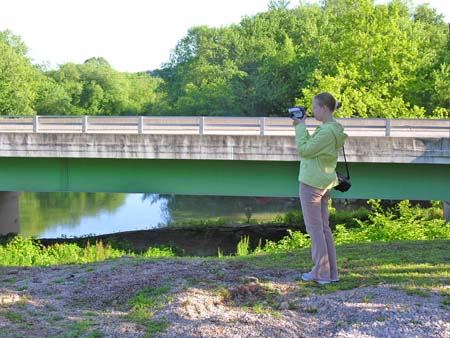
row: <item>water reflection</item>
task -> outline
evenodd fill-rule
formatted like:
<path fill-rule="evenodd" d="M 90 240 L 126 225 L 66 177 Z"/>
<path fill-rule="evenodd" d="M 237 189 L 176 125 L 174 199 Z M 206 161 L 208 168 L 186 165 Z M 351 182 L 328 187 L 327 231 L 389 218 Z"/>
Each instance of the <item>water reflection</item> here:
<path fill-rule="evenodd" d="M 97 235 L 116 232 L 149 229 L 176 223 L 184 223 L 193 219 L 222 218 L 232 221 L 241 222 L 250 218 L 258 221 L 271 220 L 276 216 L 290 210 L 298 209 L 298 200 L 287 198 L 265 198 L 218 196 L 189 196 L 173 195 L 139 194 L 97 193 L 33 193 L 29 192 L 20 194 L 19 203 L 21 230 L 22 235 L 41 238 L 77 237 L 89 235 Z"/>
<path fill-rule="evenodd" d="M 22 193 L 19 199 L 19 208 L 21 228 L 21 233 L 26 236 L 31 236 L 39 238 L 76 237 L 92 234 L 96 235 L 114 232 L 147 229 L 168 223 L 162 210 L 166 199 L 160 199 L 154 202 L 144 200 L 142 194 L 96 193 Z"/>
<path fill-rule="evenodd" d="M 232 221 L 240 222 L 251 219 L 261 221 L 265 220 L 270 221 L 276 216 L 291 210 L 295 210 L 299 208 L 299 204 L 298 199 L 292 198 L 254 197 L 216 196 L 199 196 L 165 195 L 163 196 L 167 201 L 167 212 L 172 223 L 183 223 L 191 219 L 223 218 Z"/>

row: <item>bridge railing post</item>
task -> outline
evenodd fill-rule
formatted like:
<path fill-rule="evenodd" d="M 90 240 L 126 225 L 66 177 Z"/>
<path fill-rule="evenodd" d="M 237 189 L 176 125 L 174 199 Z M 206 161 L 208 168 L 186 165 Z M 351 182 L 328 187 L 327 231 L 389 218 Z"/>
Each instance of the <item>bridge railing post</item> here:
<path fill-rule="evenodd" d="M 204 122 L 205 118 L 204 117 L 200 117 L 199 120 L 199 134 L 202 135 L 204 134 Z"/>
<path fill-rule="evenodd" d="M 265 119 L 266 118 L 262 117 L 260 119 L 260 136 L 263 136 L 264 135 L 265 127 Z"/>
<path fill-rule="evenodd" d="M 390 119 L 386 119 L 385 136 L 390 136 L 391 130 L 391 121 Z"/>
<path fill-rule="evenodd" d="M 85 114 L 82 118 L 82 133 L 87 133 L 88 127 L 88 118 Z"/>
<path fill-rule="evenodd" d="M 143 134 L 143 128 L 144 124 L 143 120 L 144 118 L 143 116 L 139 116 L 138 125 L 138 132 L 139 134 Z"/>
<path fill-rule="evenodd" d="M 36 115 L 34 116 L 33 117 L 33 132 L 35 133 L 39 132 L 39 117 L 40 116 Z"/>

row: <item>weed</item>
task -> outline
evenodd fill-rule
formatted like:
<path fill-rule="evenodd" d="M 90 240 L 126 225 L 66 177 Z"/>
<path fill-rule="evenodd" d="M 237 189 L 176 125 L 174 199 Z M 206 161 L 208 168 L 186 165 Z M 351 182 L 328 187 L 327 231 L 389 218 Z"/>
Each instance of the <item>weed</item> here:
<path fill-rule="evenodd" d="M 384 322 L 384 321 L 388 320 L 388 317 L 386 316 L 380 316 L 376 318 L 376 321 L 380 322 Z"/>
<path fill-rule="evenodd" d="M 12 322 L 16 323 L 20 323 L 24 320 L 21 314 L 16 312 L 11 311 L 7 311 L 4 315 L 6 318 Z"/>
<path fill-rule="evenodd" d="M 217 255 L 220 259 L 221 258 L 224 256 L 223 253 L 223 252 L 219 246 L 218 249 Z"/>
<path fill-rule="evenodd" d="M 368 294 L 362 298 L 362 302 L 365 303 L 369 303 L 374 297 L 374 295 L 369 293 L 370 294 Z"/>
<path fill-rule="evenodd" d="M 144 338 L 150 338 L 154 336 L 154 334 L 158 333 L 163 332 L 167 329 L 168 325 L 168 324 L 167 320 L 161 319 L 163 320 L 152 320 L 147 323 L 146 327 L 147 331 L 145 335 L 144 334 Z"/>
<path fill-rule="evenodd" d="M 236 255 L 239 256 L 245 256 L 249 255 L 250 251 L 249 247 L 250 243 L 250 241 L 249 236 L 244 236 L 243 238 L 242 236 L 237 246 L 237 251 Z"/>
<path fill-rule="evenodd" d="M 61 321 L 65 319 L 63 316 L 59 315 L 54 315 L 56 316 L 52 316 L 50 319 L 51 322 L 56 322 Z"/>
<path fill-rule="evenodd" d="M 74 338 L 84 336 L 88 331 L 91 324 L 92 323 L 88 320 L 83 320 L 79 321 L 76 321 L 71 324 L 66 328 L 65 337 L 70 338 Z"/>
<path fill-rule="evenodd" d="M 87 338 L 100 338 L 105 337 L 105 334 L 104 334 L 97 330 L 95 330 L 91 332 L 87 335 Z"/>
<path fill-rule="evenodd" d="M 154 316 L 156 311 L 162 308 L 171 298 L 167 294 L 170 288 L 167 286 L 161 286 L 163 287 L 155 288 L 147 287 L 139 292 L 130 300 L 129 304 L 132 308 L 127 316 L 127 318 L 146 327 L 146 336 L 151 337 L 154 333 L 164 331 L 168 325 L 165 321 L 157 320 L 151 320 Z"/>
<path fill-rule="evenodd" d="M 446 296 L 442 301 L 442 304 L 445 306 L 450 306 L 450 296 Z"/>
<path fill-rule="evenodd" d="M 264 305 L 260 303 L 257 303 L 253 305 L 252 308 L 253 311 L 258 314 L 270 314 L 274 311 L 269 307 L 265 306 Z"/>
<path fill-rule="evenodd" d="M 307 307 L 306 309 L 305 307 L 305 312 L 312 314 L 314 314 L 318 313 L 318 309 L 315 307 Z"/>
<path fill-rule="evenodd" d="M 425 290 L 419 289 L 406 289 L 405 292 L 409 295 L 416 295 L 427 298 L 431 296 L 429 292 Z"/>
<path fill-rule="evenodd" d="M 288 309 L 291 310 L 297 310 L 299 307 L 297 303 L 290 301 L 288 301 Z"/>

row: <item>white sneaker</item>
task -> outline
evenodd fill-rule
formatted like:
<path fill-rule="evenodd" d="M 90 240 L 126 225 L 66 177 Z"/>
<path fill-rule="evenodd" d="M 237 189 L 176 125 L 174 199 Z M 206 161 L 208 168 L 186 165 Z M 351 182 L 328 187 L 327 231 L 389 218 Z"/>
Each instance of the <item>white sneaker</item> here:
<path fill-rule="evenodd" d="M 321 285 L 325 285 L 330 283 L 330 281 L 324 280 L 318 280 L 314 279 L 311 273 L 304 273 L 301 275 L 301 279 L 308 282 L 313 281 Z"/>

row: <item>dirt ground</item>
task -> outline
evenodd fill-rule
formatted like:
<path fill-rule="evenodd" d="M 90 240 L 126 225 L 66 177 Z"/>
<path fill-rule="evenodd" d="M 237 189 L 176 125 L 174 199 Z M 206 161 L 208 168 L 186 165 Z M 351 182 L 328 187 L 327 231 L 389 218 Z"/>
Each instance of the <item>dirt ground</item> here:
<path fill-rule="evenodd" d="M 391 285 L 379 285 L 329 293 L 320 292 L 320 287 L 301 288 L 299 278 L 302 271 L 284 268 L 265 268 L 241 261 L 229 260 L 166 258 L 157 260 L 124 257 L 93 264 L 26 268 L 0 267 L 0 337 L 227 337 L 450 337 L 450 312 L 439 294 L 432 292 L 431 296 L 409 295 Z M 139 312 L 136 303 L 137 295 L 144 290 L 161 290 L 159 294 L 155 293 L 144 312 Z"/>

